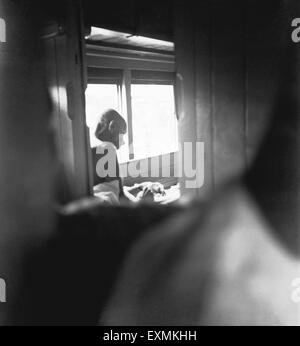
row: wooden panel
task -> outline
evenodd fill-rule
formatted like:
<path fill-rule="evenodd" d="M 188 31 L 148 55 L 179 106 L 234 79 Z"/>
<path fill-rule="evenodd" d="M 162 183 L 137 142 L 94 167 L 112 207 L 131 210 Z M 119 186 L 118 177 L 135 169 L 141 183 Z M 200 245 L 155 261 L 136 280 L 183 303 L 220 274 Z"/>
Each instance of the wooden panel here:
<path fill-rule="evenodd" d="M 173 0 L 154 0 L 150 1 L 130 0 L 124 0 L 120 1 L 83 1 L 83 5 L 85 10 L 85 22 L 88 24 L 131 34 L 136 34 L 159 39 L 172 41 L 173 37 L 172 12 Z"/>
<path fill-rule="evenodd" d="M 175 39 L 175 46 L 177 70 L 181 79 L 177 86 L 177 96 L 181 117 L 179 126 L 181 141 L 204 142 L 205 147 L 204 168 L 204 185 L 197 191 L 184 191 L 191 195 L 197 194 L 201 197 L 205 198 L 218 186 L 240 174 L 246 168 L 246 152 L 247 142 L 246 131 L 247 127 L 246 118 L 246 80 L 245 18 L 244 3 L 234 0 L 226 1 L 208 0 L 199 3 L 196 10 L 195 5 L 188 6 L 180 1 L 176 2 Z"/>
<path fill-rule="evenodd" d="M 52 111 L 55 134 L 56 149 L 58 158 L 64 169 L 67 180 L 64 184 L 60 184 L 63 191 L 60 191 L 61 197 L 66 200 L 73 197 L 72 189 L 70 187 L 74 186 L 75 169 L 74 164 L 73 136 L 72 127 L 72 122 L 68 115 L 67 98 L 66 86 L 67 82 L 66 53 L 66 36 L 57 36 L 57 37 L 46 39 L 44 42 L 46 61 L 47 83 L 52 102 Z M 71 192 L 71 196 L 67 195 Z"/>
<path fill-rule="evenodd" d="M 244 15 L 242 1 L 213 1 L 212 45 L 212 81 L 213 95 L 212 104 L 213 110 L 212 114 L 213 120 L 213 148 L 214 170 L 215 184 L 219 185 L 225 181 L 240 173 L 245 166 L 245 126 L 244 109 L 245 81 L 244 30 Z"/>
<path fill-rule="evenodd" d="M 41 49 L 37 35 L 38 29 L 37 18 L 41 18 L 40 13 L 29 7 L 28 2 L 14 2 L 0 0 L 0 11 L 7 24 L 7 39 L 5 43 L 0 43 L 0 155 L 1 159 L 0 180 L 0 218 L 1 222 L 0 243 L 0 278 L 6 279 L 7 302 L 0 307 L 0 325 L 13 324 L 12 316 L 17 308 L 17 299 L 22 302 L 22 297 L 18 291 L 20 287 L 20 279 L 23 275 L 22 268 L 24 253 L 35 247 L 52 232 L 54 224 L 54 216 L 52 212 L 53 176 L 56 165 L 53 156 L 53 150 L 50 150 L 51 136 L 50 129 L 50 104 L 44 80 L 45 73 Z"/>
<path fill-rule="evenodd" d="M 192 20 L 193 7 L 189 7 L 192 4 L 179 1 L 176 2 L 175 21 L 175 43 L 176 65 L 176 82 L 175 86 L 177 111 L 177 115 L 179 119 L 179 140 L 182 146 L 185 142 L 196 143 L 197 133 L 197 120 L 195 110 L 195 93 L 194 76 L 195 72 L 194 39 L 194 28 Z M 197 196 L 198 192 L 197 189 L 189 189 L 186 185 L 187 178 L 183 169 L 183 174 L 180 180 L 180 186 L 182 195 L 193 197 Z M 196 155 L 194 150 L 192 157 L 193 166 L 195 166 Z"/>
<path fill-rule="evenodd" d="M 80 15 L 80 7 L 77 1 L 69 1 L 66 21 L 61 25 L 62 29 L 54 35 L 49 35 L 49 38 L 44 39 L 44 46 L 46 51 L 47 69 L 47 81 L 53 103 L 53 112 L 56 131 L 57 152 L 65 170 L 68 182 L 65 185 L 65 190 L 71 190 L 71 198 L 75 198 L 85 196 L 91 194 L 91 178 L 89 170 L 89 141 L 85 118 L 85 102 L 84 93 L 86 85 L 86 79 L 84 71 L 84 58 L 85 54 L 84 50 L 82 31 L 82 25 Z"/>
<path fill-rule="evenodd" d="M 262 137 L 268 124 L 277 86 L 278 70 L 276 62 L 279 56 L 274 56 L 274 50 L 272 46 L 277 43 L 272 40 L 274 27 L 273 21 L 275 21 L 276 17 L 273 12 L 274 2 L 270 0 L 264 1 L 264 5 L 259 0 L 253 1 L 247 0 L 246 21 L 247 30 L 246 34 L 247 44 L 247 78 L 246 83 L 247 101 L 247 112 L 246 116 L 247 122 L 247 159 L 250 164 L 259 146 Z M 257 18 L 256 12 L 259 6 L 262 15 Z M 255 24 L 256 30 L 253 30 L 253 18 L 255 18 Z"/>
<path fill-rule="evenodd" d="M 197 14 L 195 40 L 195 57 L 196 61 L 195 72 L 195 83 L 196 89 L 195 96 L 197 120 L 197 140 L 204 142 L 204 152 L 205 156 L 204 161 L 204 184 L 199 191 L 199 197 L 203 198 L 209 195 L 212 191 L 214 187 L 213 144 L 212 127 L 213 129 L 212 104 L 212 62 L 211 58 L 212 50 L 212 19 L 211 4 L 209 0 L 201 2 Z"/>
<path fill-rule="evenodd" d="M 81 16 L 81 7 L 78 1 L 71 1 L 68 7 L 68 17 L 66 25 L 67 40 L 68 82 L 67 88 L 68 98 L 68 112 L 72 120 L 73 132 L 75 174 L 76 186 L 76 196 L 81 197 L 90 195 L 92 187 L 91 176 L 89 170 L 90 165 L 89 160 L 89 147 L 87 135 L 87 130 L 85 114 L 85 91 L 87 79 L 85 73 L 85 54 L 84 35 L 83 24 Z"/>

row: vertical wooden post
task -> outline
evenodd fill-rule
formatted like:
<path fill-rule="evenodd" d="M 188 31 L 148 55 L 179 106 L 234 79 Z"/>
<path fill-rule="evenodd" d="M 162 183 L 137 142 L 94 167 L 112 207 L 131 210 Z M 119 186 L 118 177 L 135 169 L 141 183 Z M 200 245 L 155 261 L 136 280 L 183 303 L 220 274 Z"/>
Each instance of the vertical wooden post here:
<path fill-rule="evenodd" d="M 124 70 L 123 79 L 123 93 L 125 94 L 125 98 L 126 102 L 125 102 L 127 117 L 128 136 L 129 152 L 129 160 L 134 159 L 133 137 L 133 124 L 132 113 L 131 92 L 131 71 L 127 69 Z"/>
<path fill-rule="evenodd" d="M 84 31 L 82 15 L 82 10 L 80 1 L 68 0 L 68 11 L 66 27 L 68 54 L 69 71 L 67 92 L 68 102 L 68 109 L 69 115 L 72 120 L 73 133 L 74 155 L 75 180 L 77 188 L 76 197 L 81 197 L 91 194 L 91 185 L 89 169 L 89 147 L 85 114 L 85 98 L 84 93 L 86 88 L 85 63 L 84 57 L 85 57 Z"/>

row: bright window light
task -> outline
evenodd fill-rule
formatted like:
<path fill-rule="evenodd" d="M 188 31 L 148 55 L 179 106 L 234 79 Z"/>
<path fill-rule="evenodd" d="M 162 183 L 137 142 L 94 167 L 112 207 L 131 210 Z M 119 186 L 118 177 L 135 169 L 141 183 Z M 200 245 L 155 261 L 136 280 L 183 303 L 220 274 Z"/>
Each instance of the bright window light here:
<path fill-rule="evenodd" d="M 174 43 L 172 42 L 160 40 L 142 36 L 134 35 L 129 37 L 128 37 L 134 44 L 143 46 L 144 45 L 152 45 L 156 46 L 161 45 L 166 46 L 169 48 L 174 48 Z"/>
<path fill-rule="evenodd" d="M 166 49 L 172 51 L 174 50 L 174 43 L 169 41 L 161 40 L 143 36 L 138 35 L 134 35 L 127 33 L 115 31 L 97 27 L 91 27 L 90 35 L 85 38 L 97 41 L 115 42 L 117 41 L 131 45 L 138 46 L 152 46 L 156 48 Z"/>
<path fill-rule="evenodd" d="M 130 35 L 128 34 L 119 32 L 97 27 L 93 27 L 92 25 L 91 30 L 91 32 L 89 36 L 90 37 L 99 35 L 100 36 L 112 37 L 113 36 L 120 36 L 125 37 Z"/>
<path fill-rule="evenodd" d="M 174 91 L 172 85 L 133 84 L 131 88 L 133 120 L 133 136 L 134 158 L 138 159 L 178 151 L 178 128 L 177 119 L 175 114 L 174 99 Z"/>
<path fill-rule="evenodd" d="M 178 151 L 178 126 L 177 119 L 175 114 L 173 85 L 145 84 L 131 84 L 132 127 L 134 160 L 141 159 Z M 128 124 L 126 114 L 122 113 L 120 105 L 120 87 L 116 84 L 89 84 L 86 93 L 86 121 L 90 131 L 90 143 L 91 147 L 97 146 L 99 141 L 94 134 L 101 114 L 107 109 L 112 108 L 120 112 Z M 129 161 L 128 132 L 125 138 L 125 145 L 118 150 L 119 163 Z"/>
<path fill-rule="evenodd" d="M 114 109 L 118 111 L 124 118 L 127 122 L 125 115 L 121 113 L 120 109 L 119 94 L 119 88 L 117 84 L 88 84 L 86 91 L 86 123 L 89 128 L 90 136 L 90 143 L 91 147 L 99 146 L 99 140 L 95 136 L 95 131 L 100 117 L 102 113 L 108 109 Z M 128 161 L 128 139 L 125 135 L 125 145 L 121 147 L 118 153 L 120 163 L 121 162 Z"/>

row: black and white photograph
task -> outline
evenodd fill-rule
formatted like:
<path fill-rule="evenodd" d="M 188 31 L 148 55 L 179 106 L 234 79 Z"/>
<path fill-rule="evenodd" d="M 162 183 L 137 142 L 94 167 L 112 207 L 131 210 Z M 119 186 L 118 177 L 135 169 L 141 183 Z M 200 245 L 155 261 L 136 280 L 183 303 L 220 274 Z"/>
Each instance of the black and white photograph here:
<path fill-rule="evenodd" d="M 300 0 L 0 0 L 0 326 L 96 326 L 97 344 L 174 341 L 201 342 L 199 326 L 300 326 Z"/>

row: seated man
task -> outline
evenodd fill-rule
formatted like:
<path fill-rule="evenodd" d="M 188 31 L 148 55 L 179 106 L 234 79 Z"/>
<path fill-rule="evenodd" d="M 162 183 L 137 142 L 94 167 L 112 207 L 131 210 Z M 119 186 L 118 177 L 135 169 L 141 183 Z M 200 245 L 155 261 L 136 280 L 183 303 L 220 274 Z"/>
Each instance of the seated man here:
<path fill-rule="evenodd" d="M 116 151 L 124 144 L 124 136 L 127 130 L 127 124 L 121 115 L 116 111 L 112 109 L 109 109 L 101 115 L 95 133 L 96 138 L 100 141 L 98 146 L 92 148 L 92 155 L 94 171 L 94 195 L 107 204 L 116 205 L 120 203 L 120 198 L 128 200 L 132 202 L 137 202 L 144 199 L 153 201 L 156 194 L 164 195 L 164 189 L 163 184 L 147 182 L 124 188 L 122 179 L 120 173 L 120 169 Z"/>
<path fill-rule="evenodd" d="M 99 139 L 100 143 L 97 147 L 92 148 L 92 153 L 94 173 L 94 191 L 95 195 L 105 202 L 107 202 L 114 205 L 119 203 L 119 198 L 124 196 L 122 180 L 120 176 L 120 170 L 116 151 L 125 143 L 123 137 L 127 130 L 127 125 L 125 121 L 117 111 L 110 109 L 102 114 L 98 123 L 95 134 L 96 138 Z"/>

